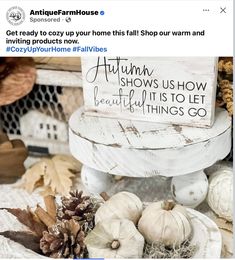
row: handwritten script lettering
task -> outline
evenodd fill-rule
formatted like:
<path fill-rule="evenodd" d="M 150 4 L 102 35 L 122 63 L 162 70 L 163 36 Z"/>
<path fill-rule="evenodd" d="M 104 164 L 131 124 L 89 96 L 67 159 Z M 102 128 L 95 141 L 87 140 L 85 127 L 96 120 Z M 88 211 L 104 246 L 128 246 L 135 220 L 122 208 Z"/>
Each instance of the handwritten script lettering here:
<path fill-rule="evenodd" d="M 125 65 L 124 61 L 128 61 L 128 59 L 120 58 L 121 57 L 114 58 L 98 57 L 97 60 L 97 64 L 89 69 L 86 74 L 86 80 L 90 83 L 92 83 L 96 81 L 98 74 L 104 72 L 103 75 L 107 83 L 109 80 L 109 74 L 116 75 L 117 75 L 118 81 L 119 86 L 120 84 L 120 74 L 124 75 L 147 76 L 151 76 L 153 72 L 153 70 L 150 71 L 145 65 L 142 68 L 132 64 L 132 63 Z"/>
<path fill-rule="evenodd" d="M 83 67 L 84 92 L 85 104 L 98 113 L 112 116 L 112 112 L 115 116 L 120 115 L 120 117 L 163 122 L 185 123 L 193 124 L 194 120 L 196 125 L 211 125 L 213 113 L 216 83 L 214 69 L 215 59 L 211 58 L 165 58 L 142 58 L 120 57 L 96 57 L 94 58 L 84 58 L 88 60 Z"/>

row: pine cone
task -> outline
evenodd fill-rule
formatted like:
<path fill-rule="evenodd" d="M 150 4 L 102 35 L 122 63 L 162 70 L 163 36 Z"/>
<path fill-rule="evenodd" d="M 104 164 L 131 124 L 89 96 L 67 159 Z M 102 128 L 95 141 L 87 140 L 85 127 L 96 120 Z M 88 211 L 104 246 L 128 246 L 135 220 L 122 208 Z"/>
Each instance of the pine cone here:
<path fill-rule="evenodd" d="M 226 103 L 226 107 L 228 111 L 230 116 L 234 115 L 233 114 L 233 91 L 232 84 L 227 80 L 221 80 L 219 83 L 220 88 L 222 96 L 223 101 Z"/>
<path fill-rule="evenodd" d="M 96 211 L 96 207 L 89 196 L 82 196 L 82 191 L 79 192 L 77 191 L 74 192 L 70 192 L 71 197 L 67 198 L 68 197 L 62 197 L 61 202 L 62 200 L 62 207 L 58 210 L 57 215 L 58 215 L 58 219 L 63 220 L 63 219 L 68 220 L 73 219 L 77 221 L 81 225 L 83 230 L 85 233 L 94 228 L 94 216 Z"/>
<path fill-rule="evenodd" d="M 227 74 L 232 74 L 233 72 L 233 62 L 231 60 L 227 60 L 221 59 L 218 64 L 218 71 L 221 72 L 225 72 Z"/>
<path fill-rule="evenodd" d="M 77 222 L 71 219 L 72 220 L 66 220 L 59 222 L 48 229 L 48 232 L 46 231 L 43 232 L 43 236 L 40 241 L 40 248 L 45 255 L 54 258 L 83 258 L 86 254 L 86 248 L 84 243 L 85 235 L 80 226 Z"/>

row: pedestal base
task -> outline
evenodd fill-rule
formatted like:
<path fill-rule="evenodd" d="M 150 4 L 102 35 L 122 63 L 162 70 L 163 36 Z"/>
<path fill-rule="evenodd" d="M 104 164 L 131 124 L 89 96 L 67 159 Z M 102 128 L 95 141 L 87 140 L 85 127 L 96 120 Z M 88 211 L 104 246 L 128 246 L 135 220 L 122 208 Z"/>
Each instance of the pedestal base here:
<path fill-rule="evenodd" d="M 112 177 L 108 174 L 104 172 L 98 171 L 87 166 L 83 165 L 81 172 L 81 179 L 83 184 L 88 191 L 93 194 L 99 194 L 104 191 L 106 191 L 111 187 L 112 183 Z"/>

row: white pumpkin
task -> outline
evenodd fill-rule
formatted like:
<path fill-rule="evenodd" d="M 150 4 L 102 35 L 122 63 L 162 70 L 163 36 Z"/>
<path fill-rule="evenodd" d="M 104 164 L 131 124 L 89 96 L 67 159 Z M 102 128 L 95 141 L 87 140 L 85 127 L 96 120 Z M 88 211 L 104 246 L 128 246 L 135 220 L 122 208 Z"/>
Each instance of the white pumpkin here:
<path fill-rule="evenodd" d="M 173 197 L 176 202 L 184 206 L 194 208 L 196 207 L 205 200 L 207 195 L 208 189 L 208 180 L 206 174 L 202 171 L 198 171 L 196 172 L 180 176 L 176 176 L 172 178 L 171 185 L 171 192 Z"/>
<path fill-rule="evenodd" d="M 89 233 L 85 239 L 85 243 L 87 247 L 89 255 L 89 258 L 142 258 L 143 253 L 144 241 L 143 237 L 136 228 L 134 224 L 130 221 L 126 219 L 111 219 L 108 221 L 103 221 L 98 223 L 93 230 Z"/>
<path fill-rule="evenodd" d="M 109 198 L 104 204 L 100 206 L 95 215 L 95 223 L 97 223 L 100 221 L 111 219 L 127 219 L 131 220 L 136 225 L 141 215 L 143 208 L 141 200 L 134 194 L 129 192 L 124 191 L 116 194 Z"/>
<path fill-rule="evenodd" d="M 219 216 L 229 221 L 233 221 L 233 172 L 231 167 L 226 167 L 219 169 L 212 174 L 209 179 L 209 187 L 208 194 L 207 198 L 208 204 L 213 211 Z"/>
<path fill-rule="evenodd" d="M 161 242 L 168 246 L 180 245 L 183 242 L 189 238 L 192 232 L 192 227 L 191 222 L 184 207 L 176 204 L 172 201 L 161 201 L 150 204 L 143 212 L 138 224 L 138 228 L 140 232 L 144 237 L 148 243 L 152 243 Z"/>

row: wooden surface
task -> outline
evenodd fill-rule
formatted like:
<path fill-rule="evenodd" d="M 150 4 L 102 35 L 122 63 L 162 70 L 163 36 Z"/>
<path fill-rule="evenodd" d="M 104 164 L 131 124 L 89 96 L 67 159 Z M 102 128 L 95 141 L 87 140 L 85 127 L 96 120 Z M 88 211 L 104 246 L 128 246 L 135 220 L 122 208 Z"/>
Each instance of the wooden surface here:
<path fill-rule="evenodd" d="M 34 57 L 34 60 L 36 64 L 36 67 L 42 69 L 56 70 L 75 71 L 81 71 L 81 61 L 80 57 Z"/>
<path fill-rule="evenodd" d="M 81 72 L 73 71 L 62 71 L 42 69 L 38 69 L 37 72 L 36 84 L 47 85 L 59 86 L 70 87 L 82 87 L 82 77 Z"/>
<path fill-rule="evenodd" d="M 82 68 L 85 108 L 87 115 L 92 115 L 119 118 L 138 120 L 169 123 L 194 126 L 207 127 L 211 126 L 214 120 L 215 100 L 217 81 L 217 67 L 218 59 L 214 57 L 113 57 L 82 57 Z"/>
<path fill-rule="evenodd" d="M 192 209 L 187 209 L 187 211 L 191 220 L 193 228 L 193 236 L 191 242 L 193 245 L 194 243 L 200 247 L 193 257 L 194 258 L 200 258 L 204 259 L 211 258 L 217 259 L 220 258 L 222 245 L 222 238 L 219 229 L 213 221 L 208 218 L 208 217 L 201 213 Z"/>
<path fill-rule="evenodd" d="M 37 76 L 36 83 L 43 85 L 53 85 L 69 87 L 82 87 L 81 61 L 80 57 L 33 57 L 36 64 L 37 72 Z"/>
<path fill-rule="evenodd" d="M 175 176 L 194 172 L 210 166 L 219 160 L 224 158 L 229 152 L 231 147 L 231 120 L 226 111 L 222 109 L 217 109 L 215 122 L 212 128 L 207 129 L 191 127 L 172 125 L 126 120 L 119 120 L 107 118 L 101 118 L 89 116 L 84 116 L 82 109 L 78 109 L 71 117 L 69 123 L 69 140 L 70 150 L 73 156 L 89 167 L 112 174 L 119 175 L 141 177 L 147 177 L 156 175 L 171 176 Z"/>

